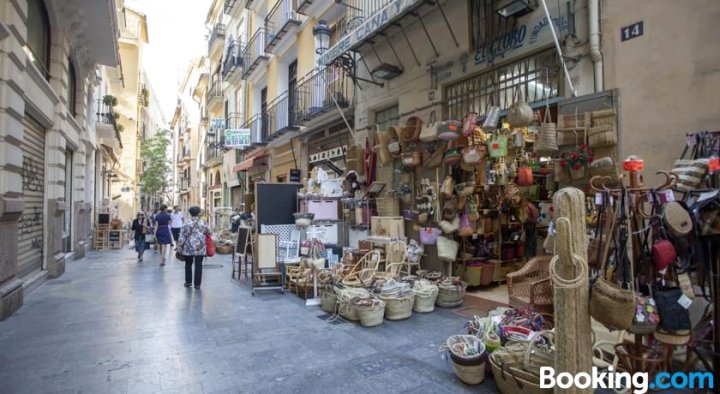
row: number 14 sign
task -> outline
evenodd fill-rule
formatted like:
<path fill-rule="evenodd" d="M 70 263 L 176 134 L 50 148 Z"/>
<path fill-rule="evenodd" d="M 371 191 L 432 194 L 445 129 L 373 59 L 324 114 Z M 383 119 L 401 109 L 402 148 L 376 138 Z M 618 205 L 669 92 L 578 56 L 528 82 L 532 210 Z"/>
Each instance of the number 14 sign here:
<path fill-rule="evenodd" d="M 621 28 L 621 41 L 625 41 L 642 36 L 644 32 L 643 25 L 643 21 L 640 21 L 631 25 L 625 26 Z"/>

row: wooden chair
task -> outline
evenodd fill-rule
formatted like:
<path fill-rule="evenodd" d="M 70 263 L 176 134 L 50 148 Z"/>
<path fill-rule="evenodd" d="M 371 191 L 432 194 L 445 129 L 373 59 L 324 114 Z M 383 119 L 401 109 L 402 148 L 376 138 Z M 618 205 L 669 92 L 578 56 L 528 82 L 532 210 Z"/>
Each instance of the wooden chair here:
<path fill-rule="evenodd" d="M 523 268 L 507 275 L 508 290 L 510 306 L 519 309 L 536 309 L 542 312 L 553 313 L 553 289 L 549 272 L 549 264 L 551 260 L 552 256 L 539 256 L 533 258 L 524 265 Z"/>

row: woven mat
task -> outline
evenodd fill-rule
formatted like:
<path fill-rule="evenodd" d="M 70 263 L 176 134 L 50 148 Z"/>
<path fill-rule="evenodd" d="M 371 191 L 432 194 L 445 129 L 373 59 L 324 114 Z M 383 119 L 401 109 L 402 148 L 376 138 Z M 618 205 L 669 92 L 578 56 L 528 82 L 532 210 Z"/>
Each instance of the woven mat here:
<path fill-rule="evenodd" d="M 453 310 L 453 313 L 468 318 L 472 318 L 476 315 L 482 317 L 487 316 L 489 311 L 493 310 L 499 307 L 508 306 L 505 304 L 473 296 L 467 295 L 466 294 L 463 306 L 457 309 Z"/>

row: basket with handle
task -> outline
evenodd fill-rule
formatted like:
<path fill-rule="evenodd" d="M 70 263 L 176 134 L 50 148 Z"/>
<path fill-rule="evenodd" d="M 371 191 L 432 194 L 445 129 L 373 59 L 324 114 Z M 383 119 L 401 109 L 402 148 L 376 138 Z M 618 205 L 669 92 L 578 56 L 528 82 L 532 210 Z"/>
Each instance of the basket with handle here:
<path fill-rule="evenodd" d="M 382 300 L 374 298 L 354 298 L 351 302 L 356 309 L 359 319 L 361 325 L 365 327 L 373 327 L 382 324 L 386 306 L 386 303 Z"/>
<path fill-rule="evenodd" d="M 415 296 L 414 292 L 407 292 L 403 294 L 381 294 L 380 297 L 386 303 L 385 312 L 385 318 L 388 320 L 401 320 L 409 318 L 412 314 Z"/>
<path fill-rule="evenodd" d="M 422 313 L 426 313 L 434 311 L 435 304 L 438 293 L 438 286 L 425 279 L 415 281 L 413 288 L 415 295 L 415 299 L 413 309 L 415 312 Z"/>
<path fill-rule="evenodd" d="M 445 308 L 449 308 L 461 305 L 463 304 L 467 286 L 467 282 L 461 281 L 457 284 L 447 280 L 442 282 L 438 286 L 438 295 L 436 301 L 436 306 Z"/>

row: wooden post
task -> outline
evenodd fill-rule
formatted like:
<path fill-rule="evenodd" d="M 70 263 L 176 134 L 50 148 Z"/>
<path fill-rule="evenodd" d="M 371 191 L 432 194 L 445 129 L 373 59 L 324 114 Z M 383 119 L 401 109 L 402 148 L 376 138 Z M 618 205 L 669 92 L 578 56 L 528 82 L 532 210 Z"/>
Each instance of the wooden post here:
<path fill-rule="evenodd" d="M 574 375 L 580 372 L 589 373 L 592 367 L 591 323 L 588 309 L 589 295 L 589 286 L 581 286 L 577 288 L 560 288 L 554 286 L 555 333 L 556 337 L 555 366 L 556 373 L 568 372 Z M 565 188 L 555 193 L 554 200 L 557 217 L 556 253 L 560 255 L 560 266 L 557 270 L 557 274 L 568 280 L 575 278 L 578 274 L 572 259 L 573 254 L 580 256 L 587 265 L 587 243 L 585 217 L 585 196 L 583 192 L 574 188 Z M 562 389 L 555 387 L 555 393 L 593 393 L 592 389 L 579 389 L 574 387 L 569 389 Z"/>

